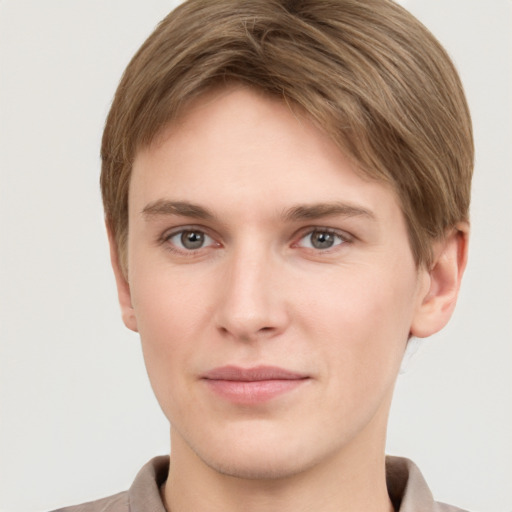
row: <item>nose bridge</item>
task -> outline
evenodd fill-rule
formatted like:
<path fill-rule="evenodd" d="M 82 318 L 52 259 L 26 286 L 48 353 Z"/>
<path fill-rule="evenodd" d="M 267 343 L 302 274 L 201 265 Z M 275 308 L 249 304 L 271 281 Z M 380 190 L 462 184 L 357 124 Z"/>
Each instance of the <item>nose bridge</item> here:
<path fill-rule="evenodd" d="M 251 340 L 265 335 L 270 336 L 281 331 L 286 322 L 286 314 L 280 291 L 276 285 L 276 279 L 279 274 L 279 264 L 276 257 L 268 247 L 253 240 L 246 243 L 241 243 L 231 251 L 227 259 L 224 280 L 221 286 L 217 314 L 217 320 L 218 326 L 222 331 L 242 340 Z"/>

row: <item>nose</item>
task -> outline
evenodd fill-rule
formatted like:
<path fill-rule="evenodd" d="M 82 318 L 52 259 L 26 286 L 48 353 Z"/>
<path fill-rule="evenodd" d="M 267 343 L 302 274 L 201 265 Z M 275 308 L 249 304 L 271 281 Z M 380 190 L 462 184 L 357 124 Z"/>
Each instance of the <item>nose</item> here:
<path fill-rule="evenodd" d="M 249 342 L 261 339 L 267 339 L 278 335 L 286 329 L 289 319 L 285 298 L 282 267 L 276 256 L 261 248 L 248 248 L 235 250 L 227 259 L 221 280 L 215 318 L 217 327 L 223 335 L 240 341 Z"/>

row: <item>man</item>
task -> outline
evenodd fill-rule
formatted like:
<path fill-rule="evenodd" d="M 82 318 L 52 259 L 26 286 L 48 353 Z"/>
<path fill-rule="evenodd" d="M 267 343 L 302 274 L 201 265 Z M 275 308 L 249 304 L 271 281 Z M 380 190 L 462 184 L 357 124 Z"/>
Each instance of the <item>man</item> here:
<path fill-rule="evenodd" d="M 170 423 L 172 458 L 156 458 L 143 468 L 129 491 L 66 511 L 310 510 L 327 511 L 457 510 L 434 502 L 416 466 L 404 459 L 384 458 L 385 432 L 394 384 L 408 339 L 432 335 L 447 323 L 454 308 L 467 255 L 469 193 L 473 161 L 471 124 L 460 81 L 446 53 L 424 27 L 400 7 L 386 0 L 344 1 L 224 0 L 212 2 L 191 0 L 172 12 L 141 47 L 123 76 L 106 123 L 102 146 L 102 190 L 113 264 L 124 323 L 140 335 L 148 373 L 157 398 Z"/>

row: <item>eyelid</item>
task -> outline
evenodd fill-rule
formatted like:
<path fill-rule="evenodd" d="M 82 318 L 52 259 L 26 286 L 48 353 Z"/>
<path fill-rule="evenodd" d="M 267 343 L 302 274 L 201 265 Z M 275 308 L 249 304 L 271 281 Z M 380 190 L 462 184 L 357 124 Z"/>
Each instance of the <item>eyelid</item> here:
<path fill-rule="evenodd" d="M 219 240 L 219 236 L 211 232 L 211 229 L 201 225 L 189 224 L 191 225 L 180 225 L 165 230 L 158 236 L 157 243 L 160 245 L 165 245 L 167 249 L 173 252 L 190 256 L 213 247 L 222 247 L 222 243 Z M 305 226 L 297 231 L 293 237 L 292 247 L 300 247 L 299 242 L 307 236 L 315 232 L 323 232 L 328 233 L 340 238 L 342 242 L 337 244 L 330 248 L 324 249 L 319 249 L 303 247 L 302 248 L 321 253 L 328 253 L 333 251 L 343 245 L 354 241 L 356 237 L 344 230 L 321 225 Z M 171 243 L 170 239 L 175 236 L 187 231 L 197 231 L 202 233 L 214 242 L 197 249 L 183 249 Z"/>
<path fill-rule="evenodd" d="M 291 246 L 300 247 L 299 242 L 305 238 L 315 232 L 326 233 L 331 234 L 335 236 L 340 238 L 342 242 L 331 247 L 326 249 L 320 249 L 304 247 L 301 248 L 314 250 L 316 252 L 327 253 L 334 250 L 339 247 L 345 244 L 354 241 L 355 237 L 346 231 L 330 227 L 317 225 L 315 226 L 310 226 L 303 228 L 298 232 L 294 238 L 295 240 Z"/>
<path fill-rule="evenodd" d="M 203 226 L 193 225 L 181 225 L 163 231 L 158 238 L 158 243 L 165 246 L 169 251 L 185 255 L 193 255 L 199 252 L 212 247 L 221 247 L 221 243 L 218 241 L 216 236 L 211 233 L 211 231 Z M 196 249 L 188 249 L 182 248 L 170 242 L 170 239 L 187 231 L 196 232 L 200 232 L 213 241 L 214 242 Z"/>

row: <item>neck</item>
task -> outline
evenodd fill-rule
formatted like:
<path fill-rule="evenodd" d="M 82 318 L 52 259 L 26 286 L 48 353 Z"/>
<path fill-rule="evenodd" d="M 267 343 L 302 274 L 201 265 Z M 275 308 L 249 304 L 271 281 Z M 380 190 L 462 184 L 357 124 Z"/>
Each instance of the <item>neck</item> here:
<path fill-rule="evenodd" d="M 163 490 L 164 504 L 168 512 L 202 511 L 215 512 L 233 512 L 241 510 L 249 512 L 304 512 L 313 510 L 324 512 L 353 512 L 363 510 L 367 512 L 393 512 L 393 507 L 389 498 L 386 485 L 384 448 L 385 442 L 385 428 L 378 437 L 373 428 L 368 435 L 364 435 L 338 453 L 297 473 L 274 479 L 252 479 L 223 474 L 203 462 L 191 449 L 179 434 L 174 432 L 171 436 L 172 453 L 168 479 Z"/>

